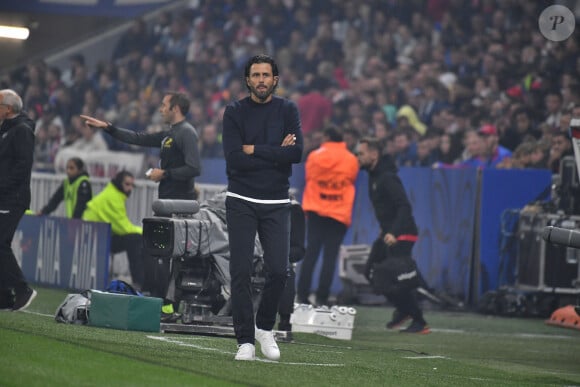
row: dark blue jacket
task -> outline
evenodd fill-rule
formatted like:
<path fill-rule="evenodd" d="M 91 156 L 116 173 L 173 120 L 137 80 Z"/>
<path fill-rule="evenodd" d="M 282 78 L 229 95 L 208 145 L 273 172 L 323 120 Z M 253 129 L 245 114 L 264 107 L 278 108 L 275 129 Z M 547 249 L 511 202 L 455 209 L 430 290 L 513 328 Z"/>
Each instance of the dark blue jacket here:
<path fill-rule="evenodd" d="M 223 143 L 228 181 L 228 191 L 240 195 L 251 198 L 268 200 L 287 199 L 289 190 L 289 178 L 292 172 L 291 164 L 300 162 L 302 157 L 303 140 L 299 115 L 296 104 L 289 100 L 274 96 L 270 102 L 263 104 L 254 103 L 249 96 L 229 104 L 226 108 L 223 119 Z M 296 135 L 295 146 L 281 146 L 283 140 L 288 133 Z M 242 145 L 254 145 L 254 154 L 250 155 L 245 154 L 242 149 Z"/>

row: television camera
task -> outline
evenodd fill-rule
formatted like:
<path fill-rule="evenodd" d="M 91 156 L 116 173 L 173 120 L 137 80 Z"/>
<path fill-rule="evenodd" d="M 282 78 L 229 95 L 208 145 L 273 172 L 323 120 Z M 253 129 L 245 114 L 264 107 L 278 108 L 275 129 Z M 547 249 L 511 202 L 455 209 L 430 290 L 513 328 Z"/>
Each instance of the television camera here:
<path fill-rule="evenodd" d="M 227 229 L 225 218 L 225 192 L 201 204 L 196 201 L 186 200 L 155 200 L 152 206 L 155 216 L 143 219 L 143 236 L 145 252 L 157 258 L 171 260 L 171 277 L 176 289 L 176 301 L 182 302 L 181 324 L 191 324 L 232 325 L 230 302 L 229 247 Z M 262 274 L 261 247 L 257 245 L 255 251 L 255 273 L 252 280 L 255 298 L 259 297 L 263 288 L 264 279 Z"/>

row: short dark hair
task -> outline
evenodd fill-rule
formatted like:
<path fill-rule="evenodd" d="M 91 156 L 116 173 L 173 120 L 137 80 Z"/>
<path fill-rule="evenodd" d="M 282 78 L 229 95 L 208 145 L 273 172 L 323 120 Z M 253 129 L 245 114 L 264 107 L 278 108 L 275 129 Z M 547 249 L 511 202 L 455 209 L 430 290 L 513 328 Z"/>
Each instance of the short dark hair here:
<path fill-rule="evenodd" d="M 366 144 L 369 149 L 372 150 L 376 150 L 381 156 L 382 152 L 382 145 L 381 141 L 374 137 L 363 137 L 363 138 L 359 140 L 359 144 Z"/>
<path fill-rule="evenodd" d="M 330 142 L 342 142 L 343 140 L 343 135 L 342 133 L 337 127 L 333 126 L 329 126 L 323 130 L 323 135 L 327 137 Z"/>
<path fill-rule="evenodd" d="M 190 101 L 188 97 L 184 93 L 174 92 L 167 92 L 164 94 L 170 96 L 170 108 L 173 108 L 174 106 L 178 106 L 182 115 L 187 115 L 189 111 L 190 107 Z"/>
<path fill-rule="evenodd" d="M 278 66 L 273 58 L 267 55 L 263 54 L 259 54 L 252 57 L 248 60 L 245 66 L 244 73 L 244 78 L 248 78 L 250 75 L 250 69 L 253 64 L 266 63 L 271 64 L 272 72 L 273 76 L 278 76 L 279 74 Z M 246 87 L 250 90 L 249 86 L 248 86 L 246 81 L 244 80 Z M 277 83 L 274 87 L 274 91 L 277 87 Z"/>

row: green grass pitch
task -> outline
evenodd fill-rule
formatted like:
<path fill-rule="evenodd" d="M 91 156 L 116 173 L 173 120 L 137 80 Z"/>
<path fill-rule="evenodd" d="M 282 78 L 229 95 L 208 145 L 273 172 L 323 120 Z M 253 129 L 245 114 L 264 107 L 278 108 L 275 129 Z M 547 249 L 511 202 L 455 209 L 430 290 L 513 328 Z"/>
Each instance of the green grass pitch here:
<path fill-rule="evenodd" d="M 265 361 L 257 347 L 258 362 L 237 362 L 233 360 L 237 345 L 233 338 L 195 335 L 134 332 L 56 323 L 54 319 L 55 310 L 68 292 L 62 290 L 38 288 L 39 295 L 26 312 L 0 312 L 0 386 L 220 386 L 239 385 L 262 386 L 571 386 L 580 386 L 580 331 L 544 325 L 543 320 L 493 317 L 470 313 L 426 311 L 426 316 L 433 331 L 430 335 L 407 335 L 385 329 L 385 323 L 393 312 L 391 307 L 358 307 L 352 341 L 342 341 L 304 333 L 294 333 L 295 343 L 279 343 L 282 355 L 280 362 Z"/>

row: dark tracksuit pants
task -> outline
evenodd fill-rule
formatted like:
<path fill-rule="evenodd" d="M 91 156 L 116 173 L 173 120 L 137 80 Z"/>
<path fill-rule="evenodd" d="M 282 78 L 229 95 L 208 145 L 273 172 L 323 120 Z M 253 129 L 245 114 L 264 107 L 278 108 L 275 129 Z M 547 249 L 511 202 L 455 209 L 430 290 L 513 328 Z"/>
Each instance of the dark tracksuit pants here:
<path fill-rule="evenodd" d="M 129 264 L 129 268 L 133 283 L 137 287 L 141 287 L 144 282 L 144 273 L 142 251 L 143 242 L 141 234 L 128 234 L 124 235 L 112 235 L 111 242 L 111 253 L 118 253 L 124 251 L 126 252 Z"/>
<path fill-rule="evenodd" d="M 290 204 L 260 204 L 230 197 L 226 197 L 226 213 L 230 252 L 231 300 L 234 329 L 238 344 L 249 343 L 254 344 L 255 336 L 255 326 L 261 329 L 270 330 L 274 327 L 280 298 L 284 289 L 286 280 L 289 254 L 290 218 Z M 256 233 L 258 233 L 263 251 L 264 266 L 266 274 L 265 282 L 260 303 L 254 319 L 251 278 L 254 272 L 254 250 Z"/>
<path fill-rule="evenodd" d="M 13 252 L 11 245 L 17 227 L 25 211 L 25 207 L 11 206 L 9 207 L 0 207 L 0 292 L 6 292 L 12 289 L 23 290 L 28 286 L 22 271 Z"/>
<path fill-rule="evenodd" d="M 402 315 L 410 316 L 415 321 L 425 324 L 422 311 L 419 305 L 416 295 L 416 289 L 406 289 L 394 288 L 393 290 L 384 294 L 385 296 Z M 384 242 L 382 237 L 375 240 L 372 246 L 369 255 L 369 259 L 373 262 L 379 262 L 384 260 L 395 259 L 398 257 L 405 257 L 412 260 L 412 254 L 413 242 L 401 241 L 389 248 Z M 372 279 L 376 281 L 381 279 Z"/>
<path fill-rule="evenodd" d="M 307 212 L 307 245 L 304 259 L 301 265 L 297 289 L 297 295 L 300 302 L 305 301 L 309 297 L 313 273 L 321 250 L 323 250 L 323 258 L 318 287 L 316 291 L 316 298 L 317 302 L 323 303 L 327 302 L 335 272 L 340 246 L 348 229 L 346 225 L 332 218 L 320 216 L 313 212 Z"/>
<path fill-rule="evenodd" d="M 281 320 L 288 320 L 285 322 L 289 322 L 290 316 L 293 312 L 294 308 L 295 288 L 295 273 L 294 264 L 290 264 L 290 265 L 287 271 L 287 277 L 286 284 L 279 302 L 278 312 Z"/>

